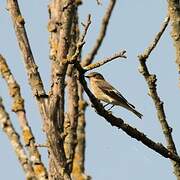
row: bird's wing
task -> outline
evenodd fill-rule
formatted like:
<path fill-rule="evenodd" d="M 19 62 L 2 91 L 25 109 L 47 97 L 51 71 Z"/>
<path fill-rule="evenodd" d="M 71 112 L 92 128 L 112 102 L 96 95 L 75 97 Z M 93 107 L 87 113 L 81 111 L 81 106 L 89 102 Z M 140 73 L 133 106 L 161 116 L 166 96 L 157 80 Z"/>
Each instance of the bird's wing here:
<path fill-rule="evenodd" d="M 112 86 L 107 82 L 106 83 L 103 81 L 99 81 L 97 84 L 98 87 L 106 94 L 120 101 L 121 102 L 123 102 L 127 104 L 133 108 L 135 109 L 135 106 L 129 103 L 122 95 L 119 91 L 118 91 Z"/>

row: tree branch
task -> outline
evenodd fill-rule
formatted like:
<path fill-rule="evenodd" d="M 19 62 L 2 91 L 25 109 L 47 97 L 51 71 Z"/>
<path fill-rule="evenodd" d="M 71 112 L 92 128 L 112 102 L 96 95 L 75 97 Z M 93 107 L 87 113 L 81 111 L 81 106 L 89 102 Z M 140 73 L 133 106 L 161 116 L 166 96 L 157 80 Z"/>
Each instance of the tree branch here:
<path fill-rule="evenodd" d="M 0 124 L 4 132 L 8 137 L 13 148 L 24 171 L 27 179 L 36 179 L 36 177 L 30 162 L 26 154 L 22 144 L 21 145 L 20 139 L 18 134 L 15 130 L 12 124 L 8 114 L 5 109 L 2 102 L 2 98 L 0 96 Z"/>
<path fill-rule="evenodd" d="M 73 64 L 68 64 L 68 69 L 66 74 L 66 78 L 67 86 L 66 84 L 67 94 L 67 112 L 65 113 L 64 132 L 65 136 L 64 143 L 64 147 L 66 155 L 67 161 L 71 174 L 71 178 L 72 176 L 73 161 L 75 153 L 75 148 L 77 144 L 77 134 L 78 114 L 79 114 L 78 107 L 78 103 L 79 99 L 78 92 L 77 75 L 77 71 L 74 67 Z M 73 19 L 73 22 L 71 32 L 71 43 L 69 49 L 68 56 L 72 56 L 75 53 L 76 49 L 76 45 L 79 38 L 79 36 L 78 15 L 76 11 L 76 14 Z"/>
<path fill-rule="evenodd" d="M 147 59 L 151 53 L 152 51 L 156 46 L 161 36 L 165 30 L 167 26 L 169 21 L 169 17 L 167 17 L 164 22 L 160 30 L 155 37 L 153 41 L 147 49 L 145 49 L 143 53 L 138 56 L 140 64 L 140 72 L 144 77 L 148 86 L 149 95 L 150 95 L 154 103 L 157 113 L 158 119 L 160 123 L 165 139 L 166 139 L 167 147 L 169 151 L 174 153 L 174 154 L 178 155 L 173 138 L 171 134 L 172 133 L 172 129 L 168 124 L 167 120 L 166 119 L 163 103 L 160 98 L 157 92 L 156 84 L 157 78 L 156 80 L 156 75 L 150 74 L 148 68 L 146 64 Z M 174 161 L 172 161 L 172 162 L 176 176 L 179 178 L 180 178 L 180 164 Z"/>
<path fill-rule="evenodd" d="M 104 109 L 103 107 L 94 96 L 90 91 L 87 86 L 84 76 L 85 71 L 78 61 L 76 61 L 73 58 L 69 60 L 69 63 L 73 63 L 79 72 L 79 80 L 84 89 L 86 93 L 89 97 L 96 110 L 99 115 L 103 117 L 113 126 L 115 126 L 122 129 L 125 132 L 132 137 L 143 143 L 143 144 L 157 152 L 163 156 L 167 158 L 169 158 L 179 163 L 180 163 L 180 158 L 176 153 L 172 152 L 164 147 L 162 144 L 158 143 L 156 143 L 150 139 L 146 137 L 146 135 L 136 129 L 125 123 L 124 122 L 121 118 L 117 118 Z M 154 47 L 157 44 L 158 40 L 157 41 L 156 39 Z M 163 33 L 159 33 L 161 34 L 160 36 L 158 32 L 159 39 L 162 34 Z M 149 51 L 150 52 L 153 50 Z M 75 54 L 77 53 L 76 51 Z M 147 57 L 149 56 L 144 56 Z"/>
<path fill-rule="evenodd" d="M 32 89 L 33 93 L 37 98 L 38 96 L 37 100 L 41 100 L 38 98 L 46 96 L 45 89 L 44 91 L 43 83 L 39 74 L 37 65 L 35 63 L 34 59 L 30 46 L 29 42 L 24 25 L 25 23 L 24 19 L 21 14 L 17 0 L 7 0 L 7 6 L 11 16 L 15 31 L 16 35 L 19 45 L 21 51 L 24 58 L 24 61 L 28 75 L 29 83 Z"/>
<path fill-rule="evenodd" d="M 116 53 L 113 55 L 104 59 L 105 60 L 99 61 L 98 62 L 93 64 L 89 64 L 89 65 L 82 68 L 86 71 L 87 71 L 97 68 L 109 62 L 111 62 L 111 61 L 121 57 L 122 58 L 127 58 L 125 54 L 127 52 L 125 50 L 121 51 L 117 53 Z"/>
<path fill-rule="evenodd" d="M 82 87 L 77 79 L 77 70 L 74 66 L 74 64 L 70 64 L 68 69 L 67 74 L 71 80 L 67 82 L 67 87 L 69 90 L 68 105 L 69 103 L 68 108 L 71 113 L 68 112 L 67 117 L 69 120 L 70 125 L 66 128 L 70 130 L 69 133 L 70 131 L 69 137 L 71 134 L 71 138 L 69 138 L 69 148 L 70 152 L 74 151 L 72 162 L 72 171 L 71 175 L 72 179 L 83 179 L 81 180 L 88 179 L 86 180 L 91 179 L 85 173 L 84 161 L 85 159 L 85 109 L 87 105 L 83 98 L 83 91 Z M 72 40 L 71 45 L 72 47 L 69 49 L 71 50 L 69 54 L 73 62 L 79 61 L 81 52 L 81 50 L 85 42 L 84 40 L 91 22 L 91 17 L 92 16 L 88 15 L 86 23 L 82 23 L 84 29 L 82 34 L 79 38 L 79 35 L 80 34 L 76 35 L 76 40 Z M 77 32 L 77 26 L 76 29 L 72 30 L 74 33 Z M 77 95 L 78 99 L 73 95 Z M 77 43 L 77 36 L 79 40 L 78 41 Z M 71 48 L 75 46 L 75 49 Z M 73 41 L 75 44 L 72 43 Z M 69 109 L 71 108 L 72 110 Z"/>
<path fill-rule="evenodd" d="M 116 2 L 116 0 L 110 0 L 109 3 L 109 4 L 106 11 L 104 16 L 102 20 L 100 31 L 95 43 L 94 47 L 92 49 L 85 57 L 82 61 L 83 64 L 81 65 L 85 66 L 89 65 L 93 60 L 99 49 L 103 41 L 106 34 L 108 24 L 114 7 Z"/>
<path fill-rule="evenodd" d="M 102 105 L 94 96 L 88 88 L 85 80 L 83 74 L 80 74 L 79 80 L 89 98 L 97 112 L 100 116 L 104 117 L 105 120 L 111 124 L 111 125 L 121 129 L 127 134 L 133 138 L 134 138 L 139 141 L 140 141 L 146 146 L 160 154 L 164 157 L 167 158 L 171 159 L 175 161 L 179 164 L 180 162 L 180 157 L 176 154 L 172 152 L 165 147 L 161 144 L 153 141 L 144 134 L 135 128 L 134 128 L 127 124 L 120 118 L 118 118 L 113 115 L 104 109 Z M 80 73 L 82 70 L 78 69 Z"/>
<path fill-rule="evenodd" d="M 83 31 L 83 32 L 80 37 L 78 41 L 76 46 L 76 50 L 74 54 L 67 59 L 67 62 L 71 64 L 75 63 L 80 55 L 81 53 L 82 48 L 85 43 L 84 40 L 88 30 L 91 23 L 91 15 L 89 14 L 87 18 L 87 20 L 85 24 L 83 23 L 82 23 L 84 28 Z"/>
<path fill-rule="evenodd" d="M 84 70 L 77 60 L 74 65 L 76 65 L 75 66 L 79 72 L 80 75 L 79 80 L 85 91 L 92 103 L 95 108 L 97 113 L 101 116 L 105 118 L 112 126 L 115 126 L 121 129 L 133 138 L 134 138 L 139 141 L 140 141 L 146 146 L 150 148 L 160 154 L 166 158 L 172 159 L 178 163 L 180 163 L 180 157 L 176 154 L 167 149 L 162 144 L 158 143 L 155 142 L 150 139 L 144 134 L 136 129 L 125 123 L 124 122 L 121 118 L 118 118 L 114 116 L 104 109 L 102 105 L 99 102 L 94 96 L 88 88 L 86 82 L 84 78 Z"/>
<path fill-rule="evenodd" d="M 85 151 L 86 143 L 85 128 L 86 124 L 85 117 L 85 111 L 87 106 L 87 102 L 84 100 L 83 95 L 83 89 L 81 85 L 78 80 L 78 92 L 79 96 L 78 115 L 77 135 L 77 142 L 78 142 L 76 146 L 74 158 L 73 163 L 73 168 L 72 177 L 76 179 L 90 179 L 88 175 L 85 174 Z"/>
<path fill-rule="evenodd" d="M 153 40 L 150 44 L 149 47 L 148 46 L 140 56 L 139 54 L 139 58 L 143 60 L 141 61 L 146 61 L 150 54 L 156 46 L 160 39 L 163 33 L 168 25 L 170 18 L 171 17 L 167 16 L 164 21 L 162 25 L 161 26 L 160 31 L 156 34 L 154 39 Z"/>
<path fill-rule="evenodd" d="M 1 54 L 0 57 L 0 73 L 6 82 L 8 87 L 10 96 L 13 98 L 12 111 L 16 113 L 19 121 L 20 126 L 22 130 L 22 133 L 25 144 L 29 153 L 32 164 L 35 174 L 38 178 L 45 179 L 47 179 L 47 173 L 46 169 L 41 160 L 41 156 L 38 150 L 35 145 L 35 139 L 28 122 L 25 111 L 24 104 L 24 100 L 21 95 L 20 91 L 20 87 L 16 81 L 9 68 L 5 60 Z"/>

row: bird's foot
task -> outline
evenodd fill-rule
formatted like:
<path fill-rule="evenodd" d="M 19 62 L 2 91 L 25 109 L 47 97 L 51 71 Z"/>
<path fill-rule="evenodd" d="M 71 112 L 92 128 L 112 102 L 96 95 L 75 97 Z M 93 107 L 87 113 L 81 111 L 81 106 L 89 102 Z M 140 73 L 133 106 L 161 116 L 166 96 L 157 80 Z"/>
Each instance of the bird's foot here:
<path fill-rule="evenodd" d="M 116 105 L 112 105 L 109 109 L 106 110 L 109 111 Z"/>
<path fill-rule="evenodd" d="M 104 105 L 103 108 L 104 108 L 110 104 L 108 103 Z"/>

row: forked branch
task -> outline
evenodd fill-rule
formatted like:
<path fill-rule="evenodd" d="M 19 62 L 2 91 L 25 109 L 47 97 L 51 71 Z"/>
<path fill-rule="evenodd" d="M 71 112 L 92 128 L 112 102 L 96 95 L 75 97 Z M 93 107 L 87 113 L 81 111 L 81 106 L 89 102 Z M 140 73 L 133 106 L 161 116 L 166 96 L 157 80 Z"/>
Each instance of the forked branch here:
<path fill-rule="evenodd" d="M 15 112 L 18 118 L 20 127 L 21 127 L 23 139 L 30 157 L 32 164 L 33 169 L 37 177 L 42 179 L 43 180 L 47 179 L 47 172 L 45 167 L 41 160 L 41 156 L 36 146 L 35 145 L 35 138 L 32 132 L 27 119 L 25 110 L 24 105 L 24 100 L 21 95 L 20 88 L 19 84 L 16 81 L 7 64 L 5 59 L 4 59 L 2 55 L 0 55 L 0 73 L 6 82 L 6 83 L 8 87 L 9 93 L 13 100 L 12 109 L 13 112 Z"/>
<path fill-rule="evenodd" d="M 12 146 L 15 152 L 22 167 L 25 173 L 27 179 L 36 179 L 35 176 L 35 174 L 32 167 L 30 162 L 27 156 L 23 146 L 21 142 L 18 134 L 15 130 L 7 112 L 6 111 L 2 102 L 2 98 L 0 96 L 0 124 L 2 128 L 2 129 L 9 139 Z"/>
<path fill-rule="evenodd" d="M 81 65 L 85 66 L 89 65 L 93 60 L 99 49 L 103 41 L 106 34 L 107 29 L 111 15 L 115 5 L 116 1 L 117 0 L 110 0 L 109 3 L 109 4 L 106 11 L 104 16 L 102 20 L 100 31 L 93 48 L 92 49 L 85 57 L 82 61 L 83 64 Z M 97 2 L 99 2 L 98 0 Z"/>
<path fill-rule="evenodd" d="M 171 132 L 172 134 L 172 129 L 169 125 L 167 121 L 164 109 L 164 107 L 163 103 L 160 98 L 158 94 L 156 86 L 157 86 L 156 83 L 157 80 L 156 75 L 152 74 L 150 74 L 148 68 L 146 64 L 147 59 L 150 55 L 153 50 L 156 46 L 161 37 L 167 26 L 169 21 L 169 17 L 167 17 L 163 23 L 161 28 L 159 32 L 156 35 L 154 39 L 147 49 L 146 48 L 142 54 L 138 56 L 140 64 L 139 72 L 140 70 L 140 72 L 144 77 L 148 86 L 149 95 L 150 95 L 153 101 L 154 105 L 156 109 L 158 119 L 162 129 L 164 136 L 166 140 L 167 145 L 167 149 L 171 152 L 177 155 L 178 155 L 177 152 L 173 138 Z M 179 180 L 180 176 L 180 164 L 174 161 L 172 161 L 172 162 L 174 169 L 175 174 Z"/>

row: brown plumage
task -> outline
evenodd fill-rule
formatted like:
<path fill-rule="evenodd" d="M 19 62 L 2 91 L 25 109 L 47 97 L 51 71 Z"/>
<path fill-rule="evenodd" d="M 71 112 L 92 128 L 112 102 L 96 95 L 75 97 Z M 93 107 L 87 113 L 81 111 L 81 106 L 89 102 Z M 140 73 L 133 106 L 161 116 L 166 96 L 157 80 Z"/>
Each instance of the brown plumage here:
<path fill-rule="evenodd" d="M 137 116 L 140 118 L 142 118 L 143 115 L 137 111 L 135 110 L 135 106 L 129 103 L 121 94 L 121 93 L 108 83 L 101 74 L 96 72 L 91 72 L 93 73 L 90 73 L 85 77 L 89 78 L 90 82 L 90 86 L 93 93 L 96 98 L 105 102 L 109 104 L 122 106 L 123 107 L 132 112 Z"/>

